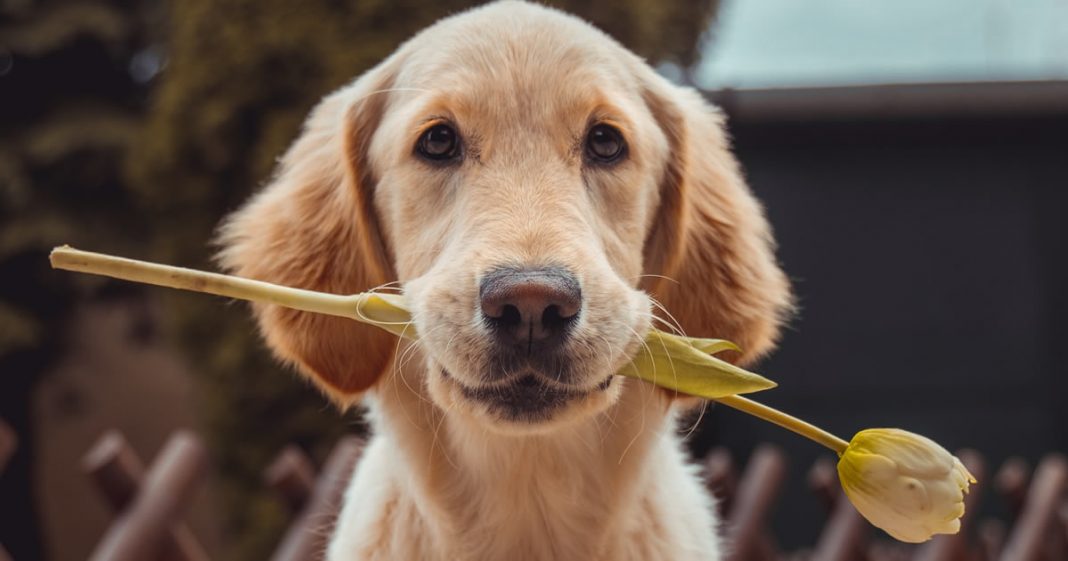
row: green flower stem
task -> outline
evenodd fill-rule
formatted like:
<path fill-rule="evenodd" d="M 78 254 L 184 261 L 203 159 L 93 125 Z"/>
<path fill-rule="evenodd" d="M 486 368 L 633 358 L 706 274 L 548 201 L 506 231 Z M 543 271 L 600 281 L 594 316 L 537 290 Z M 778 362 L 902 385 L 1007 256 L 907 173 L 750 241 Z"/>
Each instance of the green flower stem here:
<path fill-rule="evenodd" d="M 839 455 L 843 454 L 848 446 L 848 442 L 818 427 L 768 406 L 738 395 L 715 398 L 715 401 L 765 420 L 812 440 L 834 451 Z"/>
<path fill-rule="evenodd" d="M 274 304 L 304 311 L 344 317 L 372 324 L 404 337 L 415 337 L 400 295 L 367 293 L 352 295 L 337 295 L 287 287 L 250 279 L 146 262 L 79 250 L 64 246 L 55 248 L 50 256 L 52 267 L 173 288 L 203 292 L 231 298 Z M 662 333 L 655 338 L 650 356 L 638 355 L 633 368 L 624 369 L 624 374 L 646 379 L 663 386 L 712 399 L 781 426 L 824 445 L 841 455 L 849 444 L 817 427 L 767 406 L 736 395 L 723 395 L 716 391 L 749 392 L 774 387 L 774 383 L 705 354 L 733 346 L 723 341 L 681 339 Z M 694 346 L 695 341 L 706 347 Z"/>
<path fill-rule="evenodd" d="M 179 289 L 195 291 L 244 300 L 269 303 L 305 311 L 351 318 L 355 315 L 361 302 L 361 295 L 344 296 L 286 287 L 260 281 L 232 276 L 123 258 L 61 246 L 54 249 L 50 255 L 51 264 L 55 268 L 101 275 L 119 279 Z"/>

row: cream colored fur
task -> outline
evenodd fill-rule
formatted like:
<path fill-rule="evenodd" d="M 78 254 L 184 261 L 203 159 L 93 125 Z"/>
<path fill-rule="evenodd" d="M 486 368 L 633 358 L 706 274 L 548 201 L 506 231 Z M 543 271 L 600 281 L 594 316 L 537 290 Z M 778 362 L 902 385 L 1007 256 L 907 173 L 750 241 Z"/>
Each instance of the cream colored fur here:
<path fill-rule="evenodd" d="M 730 338 L 746 349 L 734 359 L 744 363 L 771 349 L 790 301 L 789 287 L 773 256 L 773 242 L 761 209 L 742 181 L 717 113 L 693 91 L 672 85 L 611 39 L 577 19 L 536 5 L 506 0 L 452 17 L 418 34 L 384 62 L 319 104 L 271 184 L 226 222 L 221 233 L 221 263 L 235 274 L 340 294 L 359 292 L 397 281 L 404 288 L 420 337 L 418 343 L 402 343 L 378 330 L 344 320 L 264 306 L 255 308 L 266 341 L 280 358 L 295 365 L 339 404 L 367 403 L 375 432 L 351 485 L 328 552 L 329 560 L 716 560 L 721 556 L 710 499 L 682 451 L 675 417 L 696 404 L 644 383 L 611 375 L 635 353 L 650 325 L 676 325 L 691 335 Z M 572 387 L 585 392 L 537 423 L 505 419 L 483 403 L 466 398 L 460 388 L 484 385 L 492 346 L 485 325 L 478 320 L 478 278 L 501 263 L 522 266 L 558 265 L 574 271 L 582 286 L 583 307 L 568 350 L 575 374 Z M 423 129 L 436 122 L 453 123 L 465 143 L 462 164 L 430 166 L 412 150 Z M 625 160 L 610 166 L 594 166 L 583 158 L 584 135 L 592 123 L 608 123 L 622 131 L 629 148 Z M 671 319 L 655 308 L 654 297 L 673 313 Z"/>

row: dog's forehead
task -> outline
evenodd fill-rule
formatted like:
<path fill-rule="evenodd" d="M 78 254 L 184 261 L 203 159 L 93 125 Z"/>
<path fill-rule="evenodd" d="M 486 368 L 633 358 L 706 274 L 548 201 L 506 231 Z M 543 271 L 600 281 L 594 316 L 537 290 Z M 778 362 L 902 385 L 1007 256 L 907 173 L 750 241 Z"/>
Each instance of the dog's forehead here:
<path fill-rule="evenodd" d="M 634 56 L 599 31 L 579 19 L 555 10 L 519 2 L 500 2 L 446 19 L 417 35 L 402 50 L 405 61 L 401 66 L 394 85 L 401 89 L 440 94 L 475 113 L 500 112 L 531 114 L 571 107 L 586 107 L 596 104 L 606 93 L 624 94 L 633 87 L 628 65 Z"/>

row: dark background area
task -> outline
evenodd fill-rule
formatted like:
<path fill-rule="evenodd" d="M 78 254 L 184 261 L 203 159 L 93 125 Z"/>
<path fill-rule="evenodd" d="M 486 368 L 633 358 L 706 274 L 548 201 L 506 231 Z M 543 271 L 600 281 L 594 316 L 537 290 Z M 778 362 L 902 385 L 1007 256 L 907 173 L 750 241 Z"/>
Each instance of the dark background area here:
<path fill-rule="evenodd" d="M 77 468 L 77 459 L 105 428 L 120 428 L 143 457 L 151 458 L 170 430 L 189 425 L 210 440 L 214 475 L 190 515 L 192 527 L 216 559 L 263 559 L 275 544 L 286 515 L 260 483 L 260 470 L 284 443 L 296 442 L 319 460 L 340 433 L 364 430 L 356 414 L 339 416 L 320 396 L 272 362 L 256 339 L 246 308 L 213 298 L 151 289 L 48 270 L 46 252 L 59 243 L 163 262 L 209 269 L 213 226 L 263 182 L 313 103 L 385 56 L 418 29 L 471 2 L 286 2 L 279 0 L 98 1 L 24 0 L 0 5 L 0 416 L 19 431 L 19 452 L 0 476 L 0 542 L 18 559 L 82 559 L 102 533 L 109 516 Z M 926 434 L 948 447 L 980 449 L 993 466 L 1012 454 L 1032 460 L 1047 452 L 1068 450 L 1066 307 L 1068 235 L 1063 217 L 1068 197 L 1068 82 L 974 83 L 719 90 L 707 94 L 727 112 L 737 153 L 775 228 L 784 268 L 794 280 L 801 308 L 777 352 L 757 369 L 782 385 L 760 398 L 845 436 L 862 427 L 893 425 Z M 714 33 L 719 2 L 557 1 L 596 23 L 666 71 L 688 81 Z M 774 442 L 788 451 L 792 468 L 774 522 L 775 537 L 788 548 L 812 544 L 823 517 L 804 485 L 805 471 L 821 448 L 729 409 L 714 408 L 690 439 L 697 454 L 723 444 L 742 462 L 760 442 Z"/>
<path fill-rule="evenodd" d="M 1068 379 L 1065 375 L 1068 305 L 1068 220 L 1068 83 L 1026 83 L 798 89 L 765 95 L 723 91 L 711 94 L 732 114 L 731 129 L 751 186 L 765 204 L 780 245 L 780 257 L 795 286 L 802 310 L 776 352 L 760 369 L 782 384 L 759 398 L 844 436 L 862 427 L 894 425 L 927 435 L 950 449 L 976 448 L 995 466 L 1011 455 L 1033 461 L 1049 451 L 1068 449 Z M 719 407 L 694 443 L 698 449 L 717 442 L 744 456 L 759 442 L 775 442 L 789 452 L 791 468 L 775 521 L 778 537 L 788 545 L 811 544 L 823 519 L 805 486 L 805 470 L 823 450 L 758 420 Z M 996 510 L 998 501 L 990 492 L 985 508 Z"/>

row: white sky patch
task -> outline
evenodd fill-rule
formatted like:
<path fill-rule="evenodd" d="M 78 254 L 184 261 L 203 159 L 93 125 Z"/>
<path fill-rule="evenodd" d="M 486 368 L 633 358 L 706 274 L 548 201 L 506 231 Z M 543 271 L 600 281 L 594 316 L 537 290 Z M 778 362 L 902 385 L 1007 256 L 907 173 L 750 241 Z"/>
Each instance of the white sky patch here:
<path fill-rule="evenodd" d="M 840 84 L 991 80 L 1068 79 L 1068 0 L 724 0 L 718 25 L 696 70 L 697 85 L 705 88 L 794 86 Z"/>

